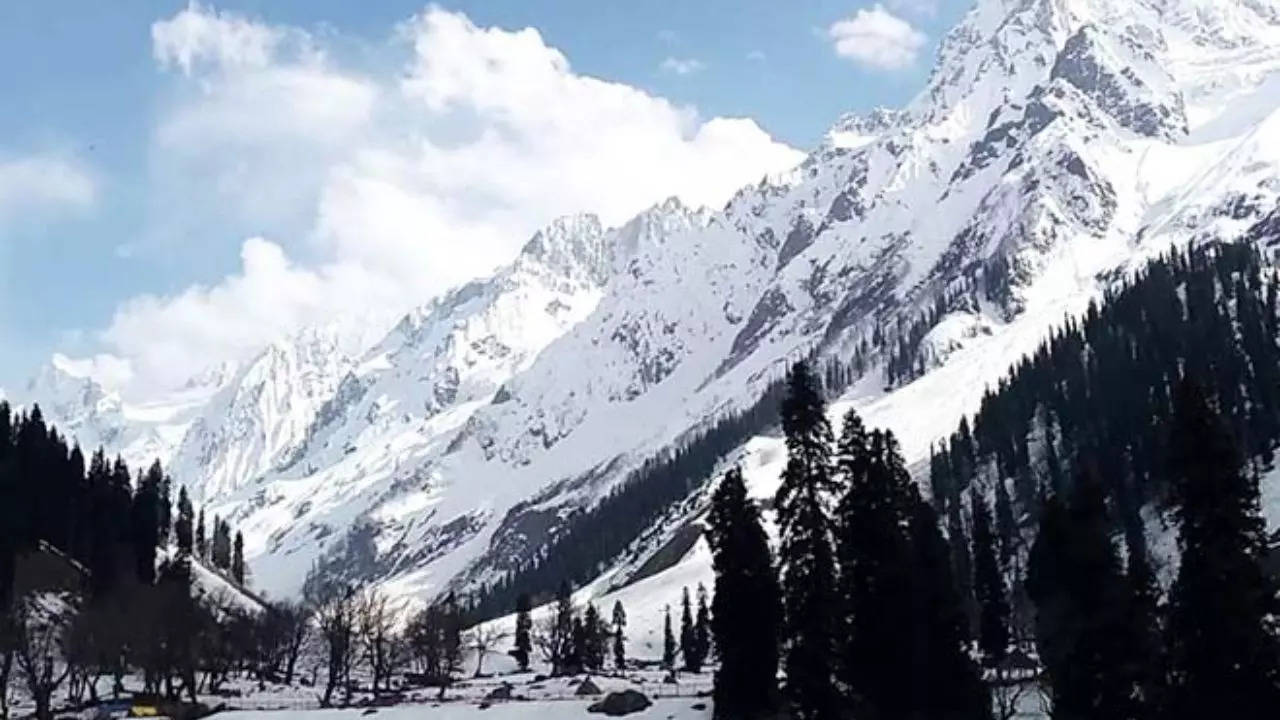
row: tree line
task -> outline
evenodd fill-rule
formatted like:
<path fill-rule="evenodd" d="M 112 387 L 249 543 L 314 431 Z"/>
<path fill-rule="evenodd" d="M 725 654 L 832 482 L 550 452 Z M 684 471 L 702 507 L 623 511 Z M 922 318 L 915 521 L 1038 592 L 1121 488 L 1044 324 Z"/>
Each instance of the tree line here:
<path fill-rule="evenodd" d="M 716 717 L 766 717 L 780 707 L 798 718 L 1013 716 L 1017 697 L 1004 692 L 1022 661 L 1042 676 L 1045 703 L 1054 718 L 1193 718 L 1228 708 L 1261 718 L 1280 703 L 1280 651 L 1275 580 L 1265 571 L 1268 549 L 1257 478 L 1274 456 L 1278 359 L 1275 278 L 1265 279 L 1257 253 L 1243 245 L 1174 251 L 1092 306 L 1081 321 L 1070 321 L 987 395 L 972 427 L 967 418 L 931 462 L 932 503 L 911 482 L 891 433 L 866 430 L 852 411 L 836 437 L 828 422 L 818 381 L 805 363 L 792 369 L 781 414 L 789 457 L 773 506 L 780 537 L 773 551 L 738 471 L 729 471 L 715 492 L 708 524 L 716 571 L 715 638 L 725 644 L 716 684 Z M 1178 574 L 1167 591 L 1156 580 L 1142 508 L 1170 516 L 1179 542 Z M 785 679 L 780 689 L 774 678 L 780 666 Z"/>

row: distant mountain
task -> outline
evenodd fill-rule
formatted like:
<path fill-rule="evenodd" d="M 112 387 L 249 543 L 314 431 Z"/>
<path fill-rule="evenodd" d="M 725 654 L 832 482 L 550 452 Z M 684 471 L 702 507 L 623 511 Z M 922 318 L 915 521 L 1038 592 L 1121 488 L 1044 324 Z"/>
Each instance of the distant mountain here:
<path fill-rule="evenodd" d="M 913 463 L 978 405 L 982 391 L 1066 315 L 1078 313 L 1119 276 L 1174 244 L 1238 237 L 1277 207 L 1280 196 L 1280 0 L 980 0 L 943 42 L 927 87 L 903 109 L 842 117 L 798 168 L 742 190 L 720 211 L 690 210 L 671 200 L 612 230 L 587 215 L 563 219 L 535 235 L 511 264 L 413 311 L 364 354 L 347 358 L 320 334 L 305 333 L 264 350 L 179 423 L 185 435 L 163 454 L 194 494 L 243 529 L 256 584 L 273 595 L 294 593 L 316 561 L 330 574 L 380 582 L 398 593 L 428 597 L 445 587 L 494 581 L 544 547 L 569 515 L 596 503 L 638 466 L 754 401 L 793 359 L 813 353 L 825 362 L 864 359 L 869 371 L 835 407 L 862 407 L 869 424 L 894 428 Z M 48 414 L 84 440 L 130 451 L 155 428 L 72 381 L 44 381 L 30 395 L 52 398 Z M 784 456 L 776 438 L 749 439 L 732 457 L 744 463 L 754 493 L 769 494 Z M 656 539 L 626 562 L 608 563 L 596 589 L 626 583 L 664 543 Z M 651 529 L 651 540 L 677 534 L 677 523 Z"/>

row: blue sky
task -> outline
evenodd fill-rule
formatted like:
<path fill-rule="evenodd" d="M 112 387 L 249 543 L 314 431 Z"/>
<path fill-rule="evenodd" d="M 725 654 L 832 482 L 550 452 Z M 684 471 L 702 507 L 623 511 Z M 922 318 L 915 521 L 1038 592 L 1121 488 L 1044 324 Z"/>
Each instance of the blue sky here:
<path fill-rule="evenodd" d="M 923 86 L 937 41 L 969 4 L 960 0 L 904 0 L 785 3 L 735 0 L 611 3 L 584 0 L 360 3 L 343 0 L 230 0 L 214 3 L 54 0 L 0 5 L 0 197 L 0 385 L 14 389 L 54 351 L 97 359 L 98 376 L 141 393 L 164 387 L 206 362 L 237 357 L 266 338 L 344 312 L 398 310 L 508 258 L 529 232 L 558 213 L 588 209 L 614 221 L 670 193 L 694 202 L 720 202 L 728 190 L 795 160 L 790 148 L 808 149 L 840 113 L 903 104 Z M 719 123 L 716 118 L 750 118 L 755 126 Z"/>

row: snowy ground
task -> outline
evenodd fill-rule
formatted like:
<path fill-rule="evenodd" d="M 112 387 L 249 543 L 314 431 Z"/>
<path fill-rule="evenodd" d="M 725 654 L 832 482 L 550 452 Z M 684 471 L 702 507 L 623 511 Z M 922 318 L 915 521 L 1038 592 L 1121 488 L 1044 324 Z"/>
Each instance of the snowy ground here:
<path fill-rule="evenodd" d="M 506 718 L 551 718 L 585 716 L 587 707 L 609 692 L 630 689 L 640 691 L 655 703 L 648 711 L 630 716 L 638 718 L 670 718 L 681 720 L 710 717 L 711 670 L 699 674 L 679 673 L 675 683 L 664 682 L 665 671 L 654 669 L 629 670 L 625 677 L 590 676 L 601 693 L 584 696 L 577 695 L 578 688 L 587 676 L 542 679 L 533 673 L 512 673 L 461 680 L 448 689 L 442 701 L 435 688 L 401 690 L 402 702 L 394 707 L 368 708 L 368 694 L 358 694 L 348 709 L 321 709 L 319 701 L 320 688 L 296 684 L 291 687 L 269 685 L 262 691 L 250 677 L 230 680 L 221 695 L 201 695 L 200 702 L 212 708 L 223 708 L 218 718 L 268 717 L 279 720 L 305 715 L 308 720 L 333 720 L 373 715 L 392 720 L 403 717 L 462 718 L 485 712 L 487 717 Z M 505 684 L 511 685 L 512 700 L 497 700 L 487 697 Z M 20 694 L 13 709 L 15 717 L 21 717 L 32 709 Z M 92 718 L 96 711 L 87 709 L 77 714 L 58 713 L 60 717 Z M 102 698 L 109 699 L 109 681 L 104 679 L 99 685 Z M 133 678 L 126 678 L 126 689 L 133 689 L 137 684 Z"/>
<path fill-rule="evenodd" d="M 587 715 L 586 709 L 590 701 L 572 700 L 568 701 L 510 701 L 485 707 L 475 704 L 406 705 L 378 710 L 375 717 L 381 720 L 415 720 L 426 717 L 435 720 L 450 720 L 465 718 L 485 718 L 489 720 L 546 720 L 581 717 L 604 717 Z M 698 720 L 711 717 L 709 702 L 694 702 L 678 699 L 659 699 L 645 711 L 626 716 L 640 720 Z M 226 720 L 256 720 L 263 717 L 272 720 L 356 720 L 368 712 L 357 709 L 341 710 L 287 711 L 272 712 L 256 711 L 236 711 L 217 715 Z"/>

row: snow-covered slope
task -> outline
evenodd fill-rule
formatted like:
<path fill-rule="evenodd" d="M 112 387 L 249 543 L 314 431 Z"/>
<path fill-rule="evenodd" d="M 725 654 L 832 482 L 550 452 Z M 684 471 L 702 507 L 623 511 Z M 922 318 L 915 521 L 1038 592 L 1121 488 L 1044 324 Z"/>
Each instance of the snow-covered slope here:
<path fill-rule="evenodd" d="M 852 387 L 843 402 L 857 403 L 871 423 L 896 430 L 911 461 L 976 405 L 982 390 L 1066 314 L 1080 311 L 1112 276 L 1177 242 L 1235 236 L 1275 207 L 1280 196 L 1280 0 L 981 0 L 944 41 L 927 87 L 905 109 L 841 118 L 809 157 L 791 172 L 743 189 L 718 213 L 693 212 L 668 202 L 611 231 L 589 217 L 568 218 L 537 234 L 513 264 L 407 315 L 383 340 L 359 357 L 285 348 L 245 369 L 205 407 L 176 454 L 176 472 L 222 515 L 242 527 L 257 583 L 274 594 L 295 593 L 311 563 L 425 598 L 447 584 L 488 580 L 539 546 L 567 511 L 592 504 L 644 460 L 726 412 L 748 406 L 789 361 L 810 351 L 845 360 L 877 333 L 928 370 L 918 380 L 886 391 L 878 371 Z M 754 490 L 767 495 L 782 460 L 777 440 L 757 437 L 742 452 Z M 916 338 L 908 331 L 924 309 L 941 308 L 941 322 Z M 625 568 L 615 568 L 598 584 L 600 593 L 627 580 Z"/>
<path fill-rule="evenodd" d="M 73 438 L 85 448 L 104 446 L 121 455 L 132 467 L 144 467 L 157 459 L 168 465 L 190 425 L 218 392 L 228 384 L 235 371 L 229 366 L 213 368 L 194 377 L 182 388 L 157 399 L 140 403 L 125 402 L 118 392 L 109 389 L 93 379 L 83 365 L 60 355 L 54 355 L 21 392 L 8 399 L 21 405 L 39 404 L 44 415 L 55 423 L 61 432 Z"/>

